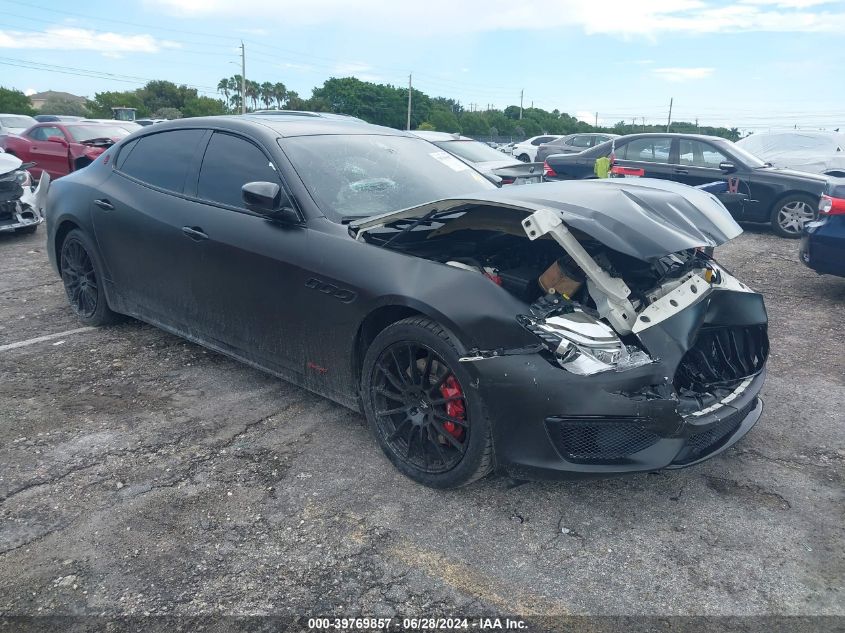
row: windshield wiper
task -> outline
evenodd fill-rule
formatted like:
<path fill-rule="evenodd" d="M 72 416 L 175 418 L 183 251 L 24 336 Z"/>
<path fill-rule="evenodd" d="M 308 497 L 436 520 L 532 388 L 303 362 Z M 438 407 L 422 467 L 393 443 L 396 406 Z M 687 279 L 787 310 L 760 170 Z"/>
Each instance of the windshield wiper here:
<path fill-rule="evenodd" d="M 402 235 L 410 231 L 424 223 L 432 219 L 435 215 L 439 213 L 438 209 L 434 208 L 428 213 L 414 221 L 410 223 L 396 234 L 381 245 L 386 247 Z"/>

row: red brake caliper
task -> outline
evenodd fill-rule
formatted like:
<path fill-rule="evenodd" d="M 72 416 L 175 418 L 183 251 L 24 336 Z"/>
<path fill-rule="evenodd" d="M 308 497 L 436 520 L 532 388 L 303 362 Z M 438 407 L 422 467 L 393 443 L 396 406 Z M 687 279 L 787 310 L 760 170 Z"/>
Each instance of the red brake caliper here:
<path fill-rule="evenodd" d="M 460 385 L 454 375 L 450 375 L 440 387 L 440 393 L 444 398 L 463 397 L 463 393 Z M 465 421 L 465 408 L 464 401 L 456 399 L 446 403 L 446 412 L 448 416 Z M 464 434 L 464 429 L 458 425 L 450 421 L 446 421 L 443 425 L 445 430 L 454 437 L 461 439 Z"/>

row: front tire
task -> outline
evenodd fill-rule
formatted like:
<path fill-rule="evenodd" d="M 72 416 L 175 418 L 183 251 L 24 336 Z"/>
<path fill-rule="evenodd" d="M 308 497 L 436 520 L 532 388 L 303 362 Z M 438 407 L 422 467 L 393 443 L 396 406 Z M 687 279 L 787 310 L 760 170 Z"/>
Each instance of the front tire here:
<path fill-rule="evenodd" d="M 95 254 L 95 249 L 85 234 L 79 228 L 69 232 L 62 244 L 60 255 L 60 267 L 62 279 L 70 305 L 82 323 L 89 326 L 103 326 L 115 322 L 117 315 L 109 308 L 105 295 L 101 270 Z"/>
<path fill-rule="evenodd" d="M 453 488 L 466 485 L 489 474 L 493 468 L 493 448 L 490 424 L 477 391 L 470 386 L 472 378 L 459 360 L 459 345 L 454 336 L 438 324 L 424 317 L 411 317 L 393 324 L 378 334 L 366 353 L 362 369 L 361 394 L 366 418 L 383 451 L 400 472 L 421 484 L 436 488 Z"/>
<path fill-rule="evenodd" d="M 818 210 L 818 201 L 813 201 L 812 197 L 802 194 L 794 194 L 778 200 L 773 207 L 770 218 L 773 230 L 779 236 L 792 239 L 800 238 L 803 232 L 804 224 L 817 218 Z"/>

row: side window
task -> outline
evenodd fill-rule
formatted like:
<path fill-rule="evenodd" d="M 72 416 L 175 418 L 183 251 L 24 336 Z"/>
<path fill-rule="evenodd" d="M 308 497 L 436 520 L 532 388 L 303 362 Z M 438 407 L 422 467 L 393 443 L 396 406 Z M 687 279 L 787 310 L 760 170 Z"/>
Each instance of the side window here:
<path fill-rule="evenodd" d="M 114 168 L 120 170 L 133 149 L 137 144 L 139 139 L 134 139 L 134 140 L 124 145 L 120 148 L 118 156 L 114 163 Z"/>
<path fill-rule="evenodd" d="M 199 142 L 205 134 L 205 130 L 192 129 L 188 130 L 175 130 L 156 133 L 141 137 L 133 141 L 134 145 L 128 153 L 124 147 L 118 159 L 121 165 L 117 168 L 123 173 L 147 184 L 178 193 L 182 192 L 186 175 L 189 170 Z M 126 151 L 127 157 L 122 156 Z"/>
<path fill-rule="evenodd" d="M 591 137 L 588 135 L 579 135 L 574 137 L 569 141 L 569 145 L 582 148 L 586 148 L 590 147 L 590 141 Z"/>
<path fill-rule="evenodd" d="M 32 130 L 29 135 L 34 140 L 46 141 L 49 137 L 54 136 L 65 138 L 65 136 L 59 127 L 52 126 L 46 126 L 42 127 L 39 127 Z"/>
<path fill-rule="evenodd" d="M 681 165 L 686 165 L 707 168 L 718 169 L 721 162 L 729 159 L 712 145 L 702 141 L 691 139 L 681 139 L 679 142 L 679 161 Z"/>
<path fill-rule="evenodd" d="M 671 138 L 657 138 L 641 138 L 631 140 L 625 147 L 625 159 L 631 161 L 649 162 L 658 163 L 668 163 L 669 159 L 671 144 Z M 618 152 L 616 157 L 621 157 Z"/>
<path fill-rule="evenodd" d="M 266 156 L 256 145 L 244 139 L 228 134 L 216 132 L 212 136 L 203 159 L 197 187 L 197 196 L 206 200 L 238 208 L 243 208 L 241 193 L 242 186 L 248 182 L 265 181 L 280 183 L 279 177 Z"/>

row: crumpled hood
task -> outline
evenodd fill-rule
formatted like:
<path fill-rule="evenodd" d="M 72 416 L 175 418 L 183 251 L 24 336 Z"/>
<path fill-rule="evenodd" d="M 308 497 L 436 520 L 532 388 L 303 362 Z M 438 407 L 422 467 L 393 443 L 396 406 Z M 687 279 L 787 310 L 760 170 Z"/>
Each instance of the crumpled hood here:
<path fill-rule="evenodd" d="M 0 175 L 16 171 L 22 166 L 22 161 L 15 156 L 4 152 L 0 152 Z"/>
<path fill-rule="evenodd" d="M 558 214 L 566 225 L 590 236 L 610 248 L 643 260 L 648 260 L 696 247 L 715 247 L 741 234 L 742 230 L 715 196 L 695 188 L 668 181 L 641 178 L 565 181 L 481 191 L 461 198 L 452 198 L 370 218 L 350 224 L 350 229 L 356 236 L 363 230 L 403 218 L 418 218 L 434 210 L 443 211 L 480 206 L 493 206 L 531 213 L 541 209 L 550 209 Z"/>

